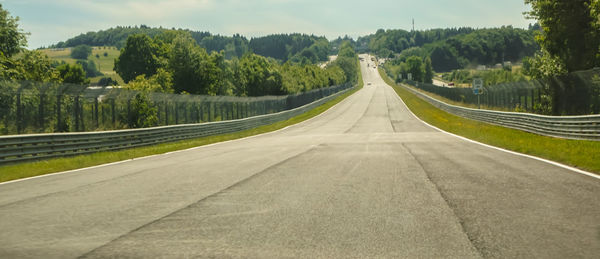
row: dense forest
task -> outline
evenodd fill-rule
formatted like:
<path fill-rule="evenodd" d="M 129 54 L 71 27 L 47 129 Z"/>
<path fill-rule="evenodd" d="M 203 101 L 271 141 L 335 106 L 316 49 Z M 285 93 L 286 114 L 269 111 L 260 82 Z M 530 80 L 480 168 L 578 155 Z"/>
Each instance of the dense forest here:
<path fill-rule="evenodd" d="M 458 28 L 454 29 L 438 29 L 410 32 L 402 30 L 378 30 L 375 34 L 360 38 L 356 43 L 357 49 L 365 48 L 381 57 L 390 58 L 398 58 L 403 62 L 412 56 L 429 57 L 436 72 L 444 72 L 479 65 L 492 65 L 506 61 L 519 62 L 525 57 L 533 55 L 540 48 L 534 40 L 535 28 L 527 30 L 506 26 L 506 27 L 487 29 Z"/>
<path fill-rule="evenodd" d="M 356 54 L 349 43 L 342 45 L 339 52 L 354 60 L 352 62 L 343 58 L 336 60 L 323 69 L 316 65 L 309 62 L 298 63 L 290 61 L 283 63 L 279 60 L 248 52 L 244 54 L 240 58 L 236 57 L 230 60 L 225 59 L 224 52 L 208 51 L 196 42 L 189 33 L 182 31 L 166 31 L 153 37 L 143 34 L 135 34 L 130 36 L 115 63 L 115 70 L 131 88 L 138 90 L 148 90 L 164 92 L 186 93 L 208 95 L 225 95 L 248 96 L 276 95 L 291 94 L 308 91 L 312 89 L 342 84 L 350 81 L 357 82 Z M 312 45 L 308 43 L 297 47 L 301 48 Z M 353 66 L 347 66 L 348 61 Z M 325 55 L 328 50 L 324 49 Z"/>
<path fill-rule="evenodd" d="M 253 38 L 249 40 L 245 37 L 238 34 L 231 36 L 214 35 L 208 32 L 193 31 L 185 29 L 179 29 L 153 28 L 143 25 L 139 26 L 116 27 L 96 32 L 89 32 L 50 46 L 48 48 L 62 48 L 75 47 L 80 45 L 97 46 L 114 46 L 120 49 L 124 47 L 129 36 L 139 34 L 143 34 L 153 38 L 167 32 L 181 32 L 189 34 L 196 42 L 200 46 L 208 52 L 216 51 L 217 52 L 224 51 L 224 58 L 231 59 L 235 57 L 241 57 L 248 52 L 252 52 L 259 55 L 273 58 L 285 62 L 289 60 L 301 63 L 315 63 L 327 60 L 327 56 L 330 52 L 329 43 L 326 38 L 311 35 L 297 34 L 279 34 Z"/>

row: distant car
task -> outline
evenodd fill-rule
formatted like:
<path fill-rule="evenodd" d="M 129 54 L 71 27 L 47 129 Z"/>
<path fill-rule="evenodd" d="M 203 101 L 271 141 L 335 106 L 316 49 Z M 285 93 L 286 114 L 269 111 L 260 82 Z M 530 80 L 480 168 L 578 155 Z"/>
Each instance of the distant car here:
<path fill-rule="evenodd" d="M 452 82 L 448 83 L 448 86 L 452 86 L 456 85 Z"/>
<path fill-rule="evenodd" d="M 373 83 L 369 82 L 368 81 L 367 85 L 371 85 Z"/>

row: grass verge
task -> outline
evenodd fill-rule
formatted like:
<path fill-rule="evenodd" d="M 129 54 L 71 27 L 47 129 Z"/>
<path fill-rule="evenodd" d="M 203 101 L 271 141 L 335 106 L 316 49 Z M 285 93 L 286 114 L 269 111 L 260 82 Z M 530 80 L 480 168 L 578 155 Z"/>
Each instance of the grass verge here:
<path fill-rule="evenodd" d="M 363 87 L 362 76 L 359 76 L 359 86 L 310 111 L 287 120 L 239 132 L 180 141 L 118 151 L 110 151 L 64 158 L 58 158 L 34 162 L 4 166 L 0 167 L 0 182 L 2 182 L 47 174 L 94 166 L 119 161 L 159 154 L 201 146 L 214 143 L 237 139 L 269 132 L 277 130 L 312 118 L 322 113 Z"/>
<path fill-rule="evenodd" d="M 543 136 L 463 118 L 448 113 L 437 108 L 418 97 L 406 89 L 397 85 L 387 76 L 383 70 L 379 69 L 380 74 L 387 84 L 391 85 L 413 113 L 421 119 L 426 122 L 445 131 L 449 132 L 483 143 L 525 154 L 531 155 L 562 163 L 595 173 L 600 175 L 600 159 L 598 159 L 598 154 L 600 150 L 600 141 L 570 140 Z"/>

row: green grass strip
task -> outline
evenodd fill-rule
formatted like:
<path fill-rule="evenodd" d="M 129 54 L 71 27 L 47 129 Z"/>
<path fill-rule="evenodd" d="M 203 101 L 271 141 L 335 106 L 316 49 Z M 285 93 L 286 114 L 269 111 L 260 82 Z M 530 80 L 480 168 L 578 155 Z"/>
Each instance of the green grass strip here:
<path fill-rule="evenodd" d="M 322 113 L 354 93 L 363 87 L 362 78 L 362 74 L 359 78 L 359 87 L 349 91 L 307 112 L 287 120 L 239 132 L 180 141 L 118 151 L 109 151 L 71 157 L 50 159 L 41 161 L 10 165 L 0 167 L 0 182 L 8 181 L 47 174 L 94 166 L 109 163 L 175 151 L 182 150 L 214 143 L 237 139 L 274 131 L 312 118 Z"/>
<path fill-rule="evenodd" d="M 413 113 L 421 119 L 426 122 L 445 131 L 449 132 L 483 143 L 513 151 L 538 157 L 554 161 L 575 167 L 598 174 L 600 173 L 600 159 L 597 158 L 600 153 L 600 141 L 593 141 L 562 139 L 538 135 L 514 129 L 503 127 L 468 119 L 453 115 L 439 109 L 418 97 L 414 94 L 403 87 L 396 85 L 380 68 L 379 73 L 386 83 L 392 86 L 396 92 L 402 99 Z"/>

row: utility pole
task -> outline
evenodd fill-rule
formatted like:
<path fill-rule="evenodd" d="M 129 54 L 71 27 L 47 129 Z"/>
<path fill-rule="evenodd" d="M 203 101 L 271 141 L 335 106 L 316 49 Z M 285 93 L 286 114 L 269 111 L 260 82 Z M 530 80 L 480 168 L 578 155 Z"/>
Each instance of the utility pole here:
<path fill-rule="evenodd" d="M 412 32 L 416 31 L 415 30 L 414 26 L 415 22 L 414 24 L 414 17 L 412 20 Z"/>

